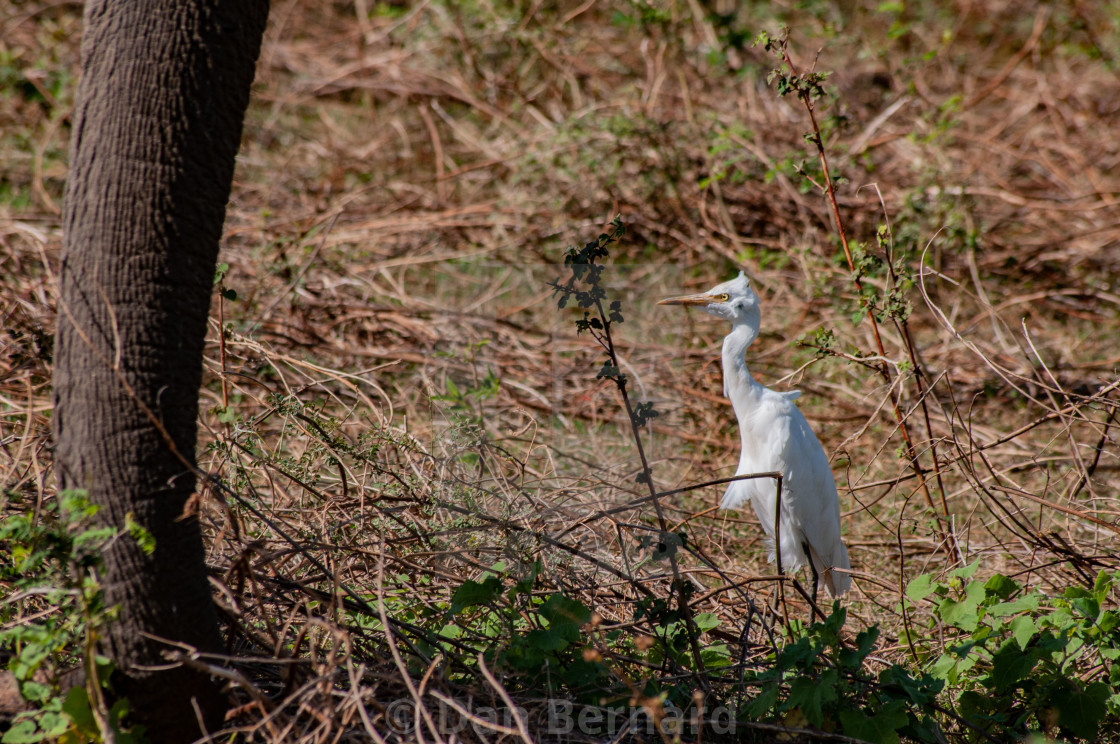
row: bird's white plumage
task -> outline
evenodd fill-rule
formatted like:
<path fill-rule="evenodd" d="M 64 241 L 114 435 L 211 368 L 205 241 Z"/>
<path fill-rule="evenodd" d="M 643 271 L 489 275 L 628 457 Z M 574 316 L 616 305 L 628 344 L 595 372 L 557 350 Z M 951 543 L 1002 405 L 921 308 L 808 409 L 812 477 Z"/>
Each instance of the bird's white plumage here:
<path fill-rule="evenodd" d="M 723 343 L 724 394 L 730 399 L 739 424 L 742 449 L 737 475 L 770 472 L 783 473 L 779 541 L 783 568 L 794 569 L 810 565 L 834 597 L 850 589 L 849 560 L 840 532 L 840 516 L 836 486 L 826 454 L 795 401 L 801 393 L 772 391 L 752 379 L 746 364 L 746 350 L 758 335 L 761 317 L 758 299 L 744 273 L 702 294 L 663 300 L 663 304 L 697 305 L 710 314 L 730 321 L 733 327 Z M 773 478 L 761 478 L 732 482 L 728 487 L 720 506 L 726 509 L 738 509 L 750 503 L 772 543 L 774 539 L 776 486 Z"/>

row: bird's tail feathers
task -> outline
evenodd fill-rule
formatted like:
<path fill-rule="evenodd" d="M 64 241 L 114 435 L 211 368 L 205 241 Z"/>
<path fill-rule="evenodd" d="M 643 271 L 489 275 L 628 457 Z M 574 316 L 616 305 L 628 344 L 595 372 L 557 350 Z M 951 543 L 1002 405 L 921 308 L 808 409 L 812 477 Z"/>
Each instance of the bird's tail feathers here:
<path fill-rule="evenodd" d="M 817 551 L 810 546 L 811 559 L 830 595 L 834 597 L 838 597 L 848 592 L 851 584 L 851 578 L 849 572 L 850 564 L 846 548 L 843 542 L 838 540 L 835 545 L 830 560 L 824 560 Z"/>
<path fill-rule="evenodd" d="M 721 501 L 720 508 L 726 510 L 736 510 L 741 508 L 751 501 L 750 492 L 747 488 L 747 481 L 735 481 L 729 484 Z"/>
<path fill-rule="evenodd" d="M 822 582 L 834 598 L 849 592 L 851 582 L 849 557 L 843 541 L 837 536 L 829 556 L 823 556 L 809 544 L 809 557 Z M 769 550 L 768 561 L 774 564 L 776 557 L 776 541 L 773 536 L 773 521 L 769 516 L 770 508 L 759 509 L 752 498 L 752 491 L 748 485 L 754 481 L 736 481 L 729 484 L 721 502 L 721 509 L 739 509 L 750 503 L 756 507 L 755 511 L 767 536 L 766 545 Z M 791 534 L 786 534 L 781 546 L 783 571 L 795 571 L 806 565 L 801 541 Z"/>
<path fill-rule="evenodd" d="M 806 563 L 801 545 L 797 540 L 790 535 L 786 534 L 782 546 L 782 571 L 795 571 L 805 566 Z M 766 544 L 769 549 L 768 561 L 774 564 L 776 556 L 775 543 L 772 537 L 767 537 Z"/>

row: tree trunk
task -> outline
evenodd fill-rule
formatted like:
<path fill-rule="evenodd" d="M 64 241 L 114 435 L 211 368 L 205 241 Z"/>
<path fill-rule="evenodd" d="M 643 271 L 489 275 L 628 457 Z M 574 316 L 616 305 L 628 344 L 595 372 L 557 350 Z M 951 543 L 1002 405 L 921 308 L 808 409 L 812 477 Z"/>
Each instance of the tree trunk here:
<path fill-rule="evenodd" d="M 54 382 L 56 463 L 61 488 L 85 488 L 100 509 L 98 519 L 123 531 L 127 514 L 154 535 L 156 548 L 149 556 L 128 536 L 114 541 L 106 556 L 103 584 L 107 602 L 121 608 L 101 647 L 124 674 L 123 691 L 154 742 L 192 741 L 200 734 L 196 705 L 207 728 L 220 725 L 225 707 L 217 683 L 186 666 L 157 672 L 137 667 L 165 664 L 166 639 L 207 651 L 221 650 L 221 638 L 208 584 L 199 525 L 195 518 L 180 518 L 196 484 L 194 454 L 204 338 L 221 233 L 245 111 L 268 11 L 268 0 L 135 0 L 131 2 L 96 0 L 86 5 L 82 72 L 73 119 L 69 178 L 67 183 Z"/>

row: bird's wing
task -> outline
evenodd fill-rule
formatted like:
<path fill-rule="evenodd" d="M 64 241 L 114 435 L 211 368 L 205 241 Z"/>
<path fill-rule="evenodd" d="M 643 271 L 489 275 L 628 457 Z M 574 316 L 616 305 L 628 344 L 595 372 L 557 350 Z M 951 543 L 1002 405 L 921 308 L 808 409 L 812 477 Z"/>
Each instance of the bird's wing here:
<path fill-rule="evenodd" d="M 788 474 L 788 445 L 791 420 L 789 409 L 797 410 L 783 394 L 763 395 L 747 416 L 741 417 L 739 422 L 742 436 L 742 450 L 737 475 L 782 472 L 784 481 Z M 776 485 L 773 478 L 761 477 L 730 483 L 720 506 L 726 509 L 742 508 L 749 502 L 767 535 L 774 536 Z M 783 561 L 787 551 L 783 547 Z"/>
<path fill-rule="evenodd" d="M 838 497 L 834 477 L 824 449 L 801 412 L 790 402 L 790 429 L 784 454 L 787 465 L 788 495 L 786 499 L 791 513 L 810 548 L 810 555 L 833 595 L 846 591 L 850 579 L 846 573 L 832 572 L 832 568 L 848 569 L 850 565 L 846 549 L 842 540 Z"/>
<path fill-rule="evenodd" d="M 760 478 L 732 482 L 728 485 L 720 505 L 722 509 L 736 510 L 744 508 L 749 502 L 767 535 L 772 535 L 774 524 L 774 513 L 773 509 L 775 489 L 774 480 L 770 478 Z M 739 469 L 738 475 L 756 471 Z"/>

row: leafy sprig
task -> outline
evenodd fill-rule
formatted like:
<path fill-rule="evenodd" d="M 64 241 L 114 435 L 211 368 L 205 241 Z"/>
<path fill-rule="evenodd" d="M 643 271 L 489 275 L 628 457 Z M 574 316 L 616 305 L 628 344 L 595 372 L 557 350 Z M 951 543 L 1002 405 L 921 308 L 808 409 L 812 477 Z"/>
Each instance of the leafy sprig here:
<path fill-rule="evenodd" d="M 601 261 L 609 257 L 609 247 L 624 237 L 625 228 L 619 215 L 610 222 L 610 229 L 580 248 L 571 247 L 565 256 L 564 263 L 572 272 L 565 283 L 555 281 L 550 283 L 558 297 L 558 309 L 565 309 L 571 300 L 584 310 L 583 317 L 575 321 L 577 333 L 589 333 L 604 351 L 607 357 L 596 375 L 596 379 L 608 379 L 615 383 L 628 418 L 641 465 L 636 482 L 646 486 L 657 516 L 659 531 L 659 544 L 667 545 L 682 538 L 669 530 L 642 441 L 640 428 L 659 415 L 651 402 L 631 403 L 627 387 L 628 377 L 623 373 L 611 332 L 612 325 L 624 322 L 621 301 L 609 299 L 602 281 L 604 266 Z M 688 603 L 688 587 L 682 578 L 674 553 L 668 554 L 679 613 L 682 618 L 696 667 L 693 671 L 703 675 L 704 663 L 698 640 L 700 634 Z M 702 685 L 707 683 L 701 675 L 697 679 Z"/>

